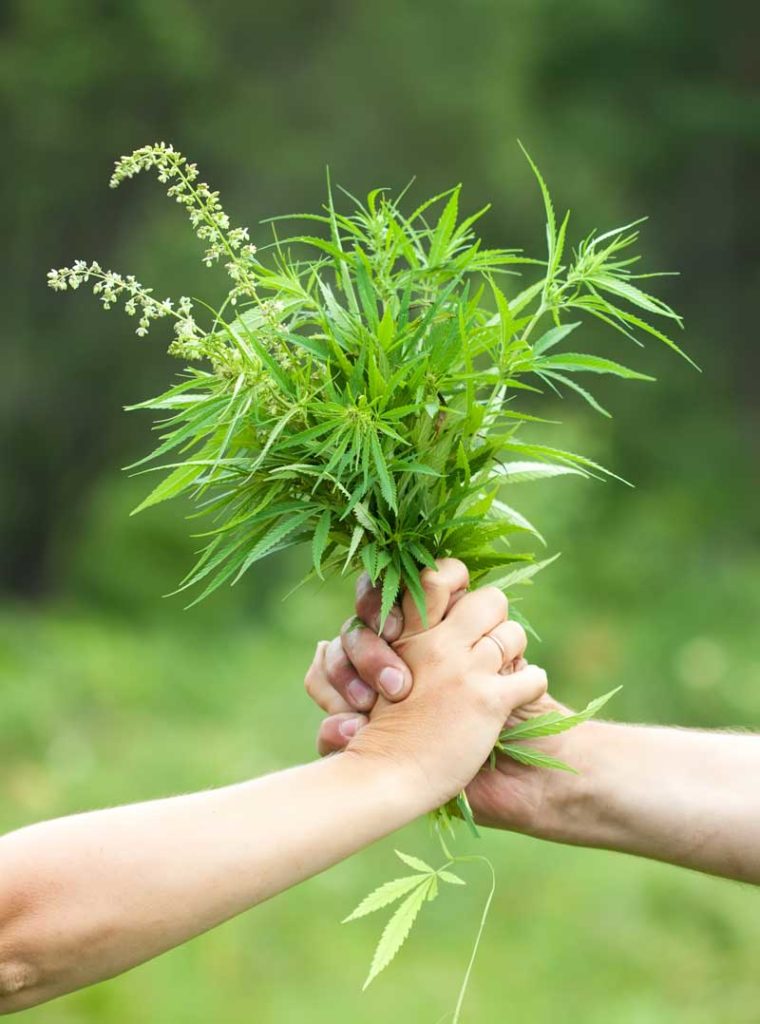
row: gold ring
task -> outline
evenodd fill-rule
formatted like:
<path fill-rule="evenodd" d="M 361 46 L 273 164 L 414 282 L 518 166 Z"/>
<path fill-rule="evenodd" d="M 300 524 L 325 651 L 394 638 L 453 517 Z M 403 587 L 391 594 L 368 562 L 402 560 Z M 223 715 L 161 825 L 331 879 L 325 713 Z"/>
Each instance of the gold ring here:
<path fill-rule="evenodd" d="M 503 644 L 499 638 L 491 633 L 486 634 L 484 638 L 492 641 L 496 645 L 500 652 L 501 656 L 502 664 L 507 660 L 507 653 Z"/>

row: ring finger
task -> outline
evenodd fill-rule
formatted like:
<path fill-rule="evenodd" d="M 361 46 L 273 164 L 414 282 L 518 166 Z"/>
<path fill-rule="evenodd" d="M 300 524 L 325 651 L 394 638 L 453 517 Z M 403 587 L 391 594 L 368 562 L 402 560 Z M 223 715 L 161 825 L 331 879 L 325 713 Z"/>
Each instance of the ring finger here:
<path fill-rule="evenodd" d="M 501 623 L 493 628 L 475 644 L 473 650 L 479 660 L 480 664 L 485 671 L 500 673 L 506 670 L 523 657 L 527 644 L 527 637 L 524 629 L 516 622 L 509 620 Z"/>

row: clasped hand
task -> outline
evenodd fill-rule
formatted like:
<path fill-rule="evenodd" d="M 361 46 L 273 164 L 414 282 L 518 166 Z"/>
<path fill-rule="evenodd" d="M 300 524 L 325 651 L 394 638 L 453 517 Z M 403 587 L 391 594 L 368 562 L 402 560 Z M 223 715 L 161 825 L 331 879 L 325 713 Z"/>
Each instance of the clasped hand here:
<path fill-rule="evenodd" d="M 345 623 L 339 638 L 320 642 L 305 681 L 308 694 L 327 714 L 319 730 L 317 744 L 321 755 L 347 750 L 364 758 L 408 766 L 416 784 L 426 789 L 431 810 L 465 788 L 479 823 L 531 832 L 542 801 L 547 773 L 522 766 L 507 757 L 497 757 L 496 771 L 481 770 L 505 724 L 561 707 L 547 693 L 546 673 L 525 660 L 527 637 L 521 625 L 508 619 L 508 601 L 498 589 L 487 587 L 468 592 L 468 570 L 460 560 L 440 559 L 437 571 L 425 569 L 420 577 L 426 598 L 427 629 L 409 593 L 391 612 L 379 636 L 380 593 L 364 575 L 357 584 L 356 616 Z M 562 736 L 542 741 L 548 753 L 559 753 Z"/>

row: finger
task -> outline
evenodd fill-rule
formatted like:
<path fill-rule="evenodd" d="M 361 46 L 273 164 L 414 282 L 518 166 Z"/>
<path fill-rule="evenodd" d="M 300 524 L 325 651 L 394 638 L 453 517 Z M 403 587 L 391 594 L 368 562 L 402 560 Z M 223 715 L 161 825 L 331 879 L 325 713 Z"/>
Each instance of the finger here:
<path fill-rule="evenodd" d="M 382 593 L 381 587 L 373 586 L 367 573 L 362 573 L 357 581 L 356 590 L 356 614 L 373 632 L 378 633 L 380 620 Z M 401 635 L 404 625 L 402 611 L 394 605 L 387 616 L 382 633 L 383 637 L 390 643 L 397 639 Z"/>
<path fill-rule="evenodd" d="M 344 655 L 351 666 L 353 674 L 374 690 L 380 692 L 392 701 L 402 700 L 408 695 L 412 687 L 412 675 L 406 664 L 385 640 L 370 629 L 360 626 L 353 620 L 346 624 L 341 636 Z M 364 710 L 366 705 L 362 705 L 359 710 Z"/>
<path fill-rule="evenodd" d="M 516 659 L 513 663 L 505 665 L 502 669 L 501 674 L 510 674 L 519 671 L 527 666 L 528 663 L 524 657 L 521 657 Z"/>
<path fill-rule="evenodd" d="M 440 623 L 448 610 L 453 595 L 460 591 L 465 591 L 469 584 L 469 573 L 467 567 L 461 560 L 452 558 L 443 558 L 436 561 L 437 569 L 426 568 L 420 574 L 420 582 L 424 593 L 427 613 L 427 625 L 429 629 Z M 419 611 L 408 590 L 402 599 L 402 607 L 405 633 L 415 633 L 425 628 Z"/>
<path fill-rule="evenodd" d="M 329 685 L 333 688 L 346 704 L 348 708 L 340 710 L 352 709 L 360 711 L 369 711 L 376 701 L 376 693 L 370 685 L 363 681 L 347 656 L 343 648 L 341 637 L 335 637 L 327 646 L 325 650 L 325 674 Z"/>
<path fill-rule="evenodd" d="M 326 665 L 326 653 L 330 643 L 326 641 L 320 641 L 317 646 L 313 661 L 305 676 L 305 689 L 312 700 L 323 710 L 331 714 L 341 712 L 350 711 L 351 708 L 331 684 L 327 676 Z"/>
<path fill-rule="evenodd" d="M 324 756 L 344 749 L 356 733 L 367 724 L 368 720 L 365 716 L 354 713 L 335 714 L 322 721 L 317 738 L 317 749 L 320 756 Z"/>
<path fill-rule="evenodd" d="M 495 587 L 484 587 L 466 595 L 457 602 L 447 615 L 444 626 L 459 635 L 459 637 L 474 646 L 480 638 L 484 636 L 507 618 L 508 602 L 503 593 Z"/>
<path fill-rule="evenodd" d="M 538 666 L 529 664 L 519 670 L 506 676 L 499 676 L 500 684 L 506 703 L 505 710 L 508 715 L 515 709 L 538 700 L 546 694 L 548 687 L 548 682 L 546 672 Z"/>
<path fill-rule="evenodd" d="M 458 601 L 466 595 L 468 589 L 460 589 L 453 593 L 450 598 L 449 601 L 444 618 Z"/>
<path fill-rule="evenodd" d="M 503 621 L 477 642 L 473 649 L 478 659 L 478 664 L 486 671 L 492 671 L 504 674 L 506 669 L 513 665 L 517 660 L 522 658 L 527 645 L 527 636 L 522 626 L 513 621 Z"/>

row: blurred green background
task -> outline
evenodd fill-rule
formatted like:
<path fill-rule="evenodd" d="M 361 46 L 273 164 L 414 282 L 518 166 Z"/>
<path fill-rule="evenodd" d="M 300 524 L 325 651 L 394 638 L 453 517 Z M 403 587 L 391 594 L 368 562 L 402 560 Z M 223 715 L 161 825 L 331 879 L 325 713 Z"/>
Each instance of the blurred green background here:
<path fill-rule="evenodd" d="M 758 92 L 749 5 L 615 0 L 514 0 L 244 3 L 240 0 L 5 0 L 0 9 L 0 89 L 5 157 L 2 164 L 3 458 L 0 479 L 3 573 L 0 619 L 0 826 L 8 829 L 55 814 L 226 783 L 310 758 L 318 715 L 302 697 L 301 682 L 315 639 L 331 635 L 351 608 L 351 582 L 281 600 L 301 573 L 300 555 L 268 564 L 238 587 L 187 613 L 178 599 L 162 599 L 189 565 L 194 545 L 179 505 L 128 518 L 145 485 L 118 470 L 147 451 L 150 422 L 120 408 L 162 389 L 176 366 L 117 312 L 105 316 L 89 295 L 55 297 L 43 285 L 47 268 L 88 257 L 151 281 L 159 292 L 216 295 L 221 281 L 199 265 L 197 247 L 179 212 L 148 179 L 110 193 L 106 184 L 114 157 L 160 137 L 192 155 L 239 222 L 318 206 L 326 168 L 354 193 L 417 178 L 417 198 L 462 180 L 472 209 L 492 200 L 487 240 L 536 250 L 543 244 L 540 201 L 515 140 L 521 137 L 543 169 L 559 207 L 572 206 L 575 236 L 649 214 L 643 245 L 649 267 L 679 269 L 683 276 L 663 279 L 663 294 L 686 315 L 685 344 L 704 370 L 700 375 L 667 351 L 616 343 L 625 362 L 658 375 L 659 384 L 602 383 L 595 391 L 616 417 L 606 422 L 568 400 L 543 405 L 565 425 L 544 430 L 544 439 L 580 449 L 635 482 L 636 489 L 571 479 L 528 486 L 517 497 L 564 557 L 525 596 L 523 606 L 544 639 L 532 657 L 548 666 L 557 696 L 577 703 L 622 682 L 613 713 L 623 719 L 757 729 L 760 713 L 756 391 L 760 361 L 756 335 Z M 497 834 L 481 843 L 498 865 L 499 893 L 475 974 L 466 1019 L 597 1024 L 748 1024 L 760 1021 L 759 906 L 756 892 L 659 865 Z M 39 1024 L 135 1024 L 139 1022 L 436 1021 L 451 1008 L 476 924 L 486 879 L 430 908 L 399 963 L 364 996 L 359 991 L 380 922 L 337 924 L 368 887 L 394 871 L 389 842 L 131 974 L 28 1013 Z M 397 843 L 424 852 L 430 839 L 418 825 Z"/>

